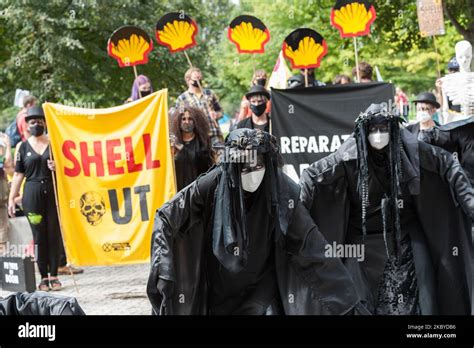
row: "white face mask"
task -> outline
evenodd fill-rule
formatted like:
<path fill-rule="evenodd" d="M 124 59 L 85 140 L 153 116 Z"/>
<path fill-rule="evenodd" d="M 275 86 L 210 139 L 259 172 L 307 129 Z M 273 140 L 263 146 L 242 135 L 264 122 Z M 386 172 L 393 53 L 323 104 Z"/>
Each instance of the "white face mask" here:
<path fill-rule="evenodd" d="M 389 144 L 389 133 L 387 132 L 382 132 L 382 134 L 379 130 L 376 132 L 371 132 L 368 137 L 369 142 L 372 147 L 378 150 L 382 149 Z"/>
<path fill-rule="evenodd" d="M 263 169 L 256 170 L 248 173 L 245 173 L 241 174 L 241 178 L 242 186 L 243 190 L 244 190 L 248 192 L 255 192 L 258 188 L 263 180 L 265 172 L 265 168 L 261 168 Z"/>
<path fill-rule="evenodd" d="M 422 123 L 427 121 L 431 119 L 431 115 L 426 111 L 418 111 L 417 114 L 417 121 Z"/>

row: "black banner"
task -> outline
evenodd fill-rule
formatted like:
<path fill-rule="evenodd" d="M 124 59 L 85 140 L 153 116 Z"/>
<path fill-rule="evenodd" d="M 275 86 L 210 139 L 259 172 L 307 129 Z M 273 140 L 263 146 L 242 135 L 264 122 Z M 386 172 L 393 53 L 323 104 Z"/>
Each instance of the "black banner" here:
<path fill-rule="evenodd" d="M 373 82 L 375 83 L 352 84 L 281 90 L 272 89 L 272 134 L 279 138 L 281 148 L 280 149 L 285 162 L 284 170 L 293 180 L 298 181 L 300 173 L 309 165 L 337 150 L 342 143 L 353 133 L 355 119 L 373 103 L 386 103 L 389 107 L 393 104 L 394 88 L 393 84 Z"/>

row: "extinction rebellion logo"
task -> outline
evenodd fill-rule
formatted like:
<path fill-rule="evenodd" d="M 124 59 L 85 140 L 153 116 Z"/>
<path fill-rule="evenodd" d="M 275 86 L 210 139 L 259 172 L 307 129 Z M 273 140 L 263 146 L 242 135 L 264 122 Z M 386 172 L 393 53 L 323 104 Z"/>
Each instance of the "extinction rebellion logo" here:
<path fill-rule="evenodd" d="M 131 246 L 129 242 L 115 243 L 111 243 L 107 242 L 102 245 L 103 252 L 120 251 L 122 251 L 131 250 Z"/>

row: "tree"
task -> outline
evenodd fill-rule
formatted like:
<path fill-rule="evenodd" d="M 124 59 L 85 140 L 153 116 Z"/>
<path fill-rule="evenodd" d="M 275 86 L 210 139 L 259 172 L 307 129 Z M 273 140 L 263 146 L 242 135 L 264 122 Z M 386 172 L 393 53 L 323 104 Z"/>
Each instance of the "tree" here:
<path fill-rule="evenodd" d="M 472 0 L 444 0 L 443 5 L 443 11 L 458 33 L 462 35 L 464 39 L 470 42 L 474 47 L 474 5 Z"/>
<path fill-rule="evenodd" d="M 200 66 L 209 75 L 213 74 L 213 67 L 206 58 L 225 24 L 219 16 L 221 12 L 225 13 L 232 5 L 222 0 L 214 0 L 203 2 L 196 0 L 161 1 L 93 0 L 58 0 L 45 2 L 38 0 L 29 0 L 21 1 L 7 0 L 2 2 L 3 6 L 0 19 L 1 46 L 0 51 L 0 92 L 2 96 L 0 108 L 10 105 L 16 88 L 28 89 L 42 101 L 86 103 L 95 107 L 103 107 L 120 104 L 129 96 L 134 76 L 131 68 L 120 68 L 115 60 L 107 55 L 107 41 L 112 32 L 119 27 L 127 24 L 136 25 L 147 31 L 151 37 L 155 37 L 155 24 L 160 17 L 167 12 L 183 10 L 196 20 L 200 28 L 197 39 L 199 44 L 189 51 L 195 65 Z M 136 67 L 139 73 L 150 76 L 155 89 L 168 88 L 174 98 L 184 87 L 183 75 L 188 66 L 183 54 L 170 54 L 166 48 L 157 45 L 154 39 L 155 49 L 149 54 L 149 64 Z"/>

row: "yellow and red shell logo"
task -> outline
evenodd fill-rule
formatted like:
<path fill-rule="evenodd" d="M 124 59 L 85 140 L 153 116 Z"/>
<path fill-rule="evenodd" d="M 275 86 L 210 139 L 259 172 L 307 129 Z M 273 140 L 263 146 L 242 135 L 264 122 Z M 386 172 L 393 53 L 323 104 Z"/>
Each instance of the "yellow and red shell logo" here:
<path fill-rule="evenodd" d="M 322 59 L 327 53 L 327 44 L 323 37 L 317 32 L 308 28 L 301 28 L 295 30 L 285 38 L 282 49 L 283 55 L 290 60 L 292 69 L 306 69 L 319 67 Z"/>
<path fill-rule="evenodd" d="M 233 19 L 228 28 L 228 39 L 235 44 L 239 53 L 263 53 L 265 44 L 270 40 L 270 36 L 269 31 L 263 22 L 259 19 L 253 16 L 247 15 L 242 15 Z"/>
<path fill-rule="evenodd" d="M 173 12 L 165 15 L 156 23 L 156 38 L 159 44 L 165 46 L 173 53 L 185 50 L 196 45 L 195 37 L 198 32 L 198 26 L 190 17 L 183 13 L 179 12 Z"/>
<path fill-rule="evenodd" d="M 374 7 L 370 2 L 366 1 L 342 0 L 338 0 L 332 9 L 331 14 L 331 24 L 339 30 L 341 37 L 345 38 L 368 35 L 370 31 L 370 27 L 376 18 L 376 12 Z"/>
<path fill-rule="evenodd" d="M 116 30 L 111 36 L 108 41 L 107 49 L 109 55 L 117 60 L 120 67 L 135 66 L 135 65 L 146 64 L 148 61 L 148 55 L 153 48 L 153 43 L 149 35 L 143 30 L 134 26 L 123 26 Z"/>

